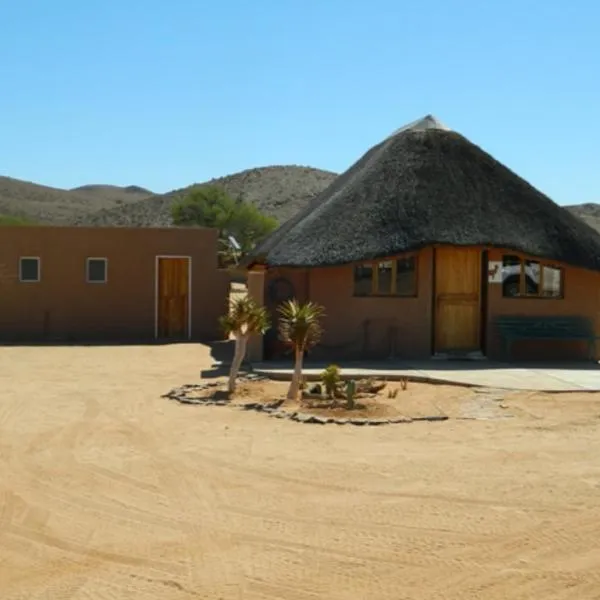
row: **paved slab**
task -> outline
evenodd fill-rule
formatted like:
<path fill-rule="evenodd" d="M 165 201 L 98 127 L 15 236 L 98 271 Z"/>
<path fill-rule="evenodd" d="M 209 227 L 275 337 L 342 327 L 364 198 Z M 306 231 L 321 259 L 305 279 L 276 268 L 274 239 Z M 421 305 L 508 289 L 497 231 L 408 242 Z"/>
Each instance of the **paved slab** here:
<path fill-rule="evenodd" d="M 545 364 L 519 364 L 497 363 L 485 361 L 445 361 L 432 360 L 417 362 L 390 361 L 357 363 L 349 362 L 340 364 L 344 376 L 348 378 L 369 377 L 385 378 L 390 380 L 407 377 L 412 380 L 459 384 L 480 387 L 555 392 L 582 391 L 600 391 L 600 367 L 597 363 Z M 274 362 L 257 364 L 253 366 L 255 372 L 279 379 L 290 379 L 292 372 L 292 364 Z M 317 379 L 320 373 L 328 363 L 312 363 L 308 362 L 303 372 L 308 379 Z"/>

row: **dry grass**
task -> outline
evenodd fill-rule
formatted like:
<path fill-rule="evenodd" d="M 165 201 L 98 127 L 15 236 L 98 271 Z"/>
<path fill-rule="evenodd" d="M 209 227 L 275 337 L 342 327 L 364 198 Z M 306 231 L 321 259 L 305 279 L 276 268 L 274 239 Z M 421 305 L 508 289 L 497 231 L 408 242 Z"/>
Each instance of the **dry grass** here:
<path fill-rule="evenodd" d="M 192 345 L 136 347 L 48 348 L 0 348 L 0 594 L 3 600 L 32 599 L 251 599 L 445 599 L 584 600 L 597 598 L 600 587 L 600 553 L 596 550 L 600 527 L 600 395 L 512 394 L 502 400 L 512 419 L 466 420 L 366 428 L 303 425 L 230 408 L 184 406 L 159 396 L 179 384 L 197 382 L 199 371 L 211 362 L 207 347 Z M 439 386 L 437 401 L 458 417 L 464 401 Z"/>

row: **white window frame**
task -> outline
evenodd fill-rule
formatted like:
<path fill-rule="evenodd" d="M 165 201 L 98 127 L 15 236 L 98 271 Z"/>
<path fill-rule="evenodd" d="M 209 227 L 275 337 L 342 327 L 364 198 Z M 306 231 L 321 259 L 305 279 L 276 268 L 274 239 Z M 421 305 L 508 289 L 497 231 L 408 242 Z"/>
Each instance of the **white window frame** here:
<path fill-rule="evenodd" d="M 19 283 L 39 283 L 41 280 L 41 258 L 38 256 L 19 256 Z M 37 279 L 33 280 L 34 279 L 28 279 L 24 280 L 22 277 L 22 262 L 25 260 L 37 260 Z"/>
<path fill-rule="evenodd" d="M 106 284 L 108 281 L 108 259 L 105 257 L 86 257 L 86 283 L 93 284 Z M 104 273 L 105 275 L 104 280 L 100 281 L 94 281 L 90 280 L 90 274 L 89 269 L 90 261 L 103 261 L 105 265 L 105 269 Z"/>

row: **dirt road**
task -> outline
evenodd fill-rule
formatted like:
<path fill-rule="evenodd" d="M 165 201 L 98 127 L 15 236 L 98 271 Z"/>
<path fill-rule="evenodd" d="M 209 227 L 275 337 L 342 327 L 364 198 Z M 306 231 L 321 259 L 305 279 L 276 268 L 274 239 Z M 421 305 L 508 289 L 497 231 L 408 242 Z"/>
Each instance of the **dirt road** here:
<path fill-rule="evenodd" d="M 0 597 L 4 600 L 202 599 L 368 600 L 435 599 L 587 600 L 600 597 L 600 398 L 596 396 L 525 396 L 511 400 L 512 419 L 400 425 L 372 429 L 303 425 L 224 408 L 189 407 L 159 398 L 173 386 L 197 381 L 199 372 L 211 362 L 205 347 L 193 345 L 149 347 L 37 348 L 0 348 Z"/>

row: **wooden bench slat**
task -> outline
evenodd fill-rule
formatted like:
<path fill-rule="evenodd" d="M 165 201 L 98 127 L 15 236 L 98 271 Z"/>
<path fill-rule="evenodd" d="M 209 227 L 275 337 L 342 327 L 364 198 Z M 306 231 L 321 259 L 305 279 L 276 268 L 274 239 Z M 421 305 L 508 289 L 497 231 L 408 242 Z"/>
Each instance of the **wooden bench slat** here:
<path fill-rule="evenodd" d="M 541 339 L 563 341 L 572 341 L 585 340 L 589 345 L 590 358 L 592 358 L 594 343 L 598 338 L 595 334 L 591 321 L 583 317 L 546 316 L 540 317 L 518 316 L 501 316 L 496 319 L 495 323 L 500 335 L 504 340 L 506 352 L 510 356 L 510 349 L 513 341 L 528 339 L 537 340 Z"/>

